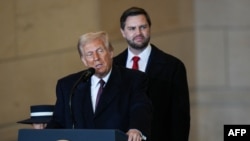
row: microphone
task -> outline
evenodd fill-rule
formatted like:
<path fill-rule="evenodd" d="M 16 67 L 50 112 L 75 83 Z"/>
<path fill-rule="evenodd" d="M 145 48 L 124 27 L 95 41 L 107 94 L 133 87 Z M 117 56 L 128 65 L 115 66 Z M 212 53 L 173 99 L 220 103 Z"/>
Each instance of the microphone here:
<path fill-rule="evenodd" d="M 88 69 L 82 73 L 82 74 L 78 81 L 82 80 L 84 82 L 85 82 L 95 73 L 95 69 L 94 68 L 90 68 Z M 79 83 L 80 82 L 78 82 L 78 83 Z M 77 84 L 76 83 L 76 85 L 77 85 Z"/>
<path fill-rule="evenodd" d="M 91 76 L 95 73 L 95 69 L 94 68 L 90 68 L 84 71 L 83 72 L 79 78 L 75 83 L 72 88 L 70 92 L 69 104 L 71 117 L 72 117 L 72 129 L 74 129 L 75 124 L 75 120 L 72 107 L 72 98 L 74 94 L 75 89 L 77 86 L 81 81 L 84 82 L 85 82 L 90 79 Z"/>

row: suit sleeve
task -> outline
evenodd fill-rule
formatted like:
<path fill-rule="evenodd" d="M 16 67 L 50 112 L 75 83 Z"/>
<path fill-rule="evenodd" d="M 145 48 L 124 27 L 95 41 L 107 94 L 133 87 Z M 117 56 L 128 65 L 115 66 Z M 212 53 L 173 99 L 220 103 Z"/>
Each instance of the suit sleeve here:
<path fill-rule="evenodd" d="M 176 68 L 175 75 L 174 73 L 173 80 L 173 93 L 172 97 L 173 99 L 171 105 L 172 103 L 172 110 L 171 108 L 172 114 L 171 127 L 172 133 L 170 134 L 173 141 L 188 141 L 189 132 L 190 128 L 190 110 L 189 95 L 187 78 L 186 74 L 186 70 L 184 65 L 181 61 Z"/>
<path fill-rule="evenodd" d="M 63 84 L 60 80 L 57 82 L 56 89 L 56 102 L 53 114 L 53 117 L 51 121 L 47 126 L 47 128 L 65 128 L 65 117 L 64 119 L 65 115 L 64 113 L 65 111 L 65 107 L 67 102 L 65 101 L 68 101 L 65 92 L 66 92 L 68 91 L 63 89 Z"/>
<path fill-rule="evenodd" d="M 133 93 L 133 97 L 131 102 L 130 113 L 130 129 L 137 129 L 141 131 L 143 135 L 145 135 L 148 139 L 150 136 L 150 132 L 152 116 L 152 104 L 147 95 L 148 77 L 147 79 L 146 75 L 137 75 L 138 77 L 132 82 L 134 82 Z"/>

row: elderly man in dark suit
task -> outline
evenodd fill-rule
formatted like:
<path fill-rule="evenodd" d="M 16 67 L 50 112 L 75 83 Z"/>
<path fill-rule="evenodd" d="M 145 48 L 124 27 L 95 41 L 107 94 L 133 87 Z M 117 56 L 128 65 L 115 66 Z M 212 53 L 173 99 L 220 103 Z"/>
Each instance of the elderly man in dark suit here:
<path fill-rule="evenodd" d="M 185 67 L 181 60 L 169 54 L 165 53 L 152 44 L 150 44 L 150 34 L 151 22 L 150 18 L 148 14 L 144 9 L 137 7 L 131 7 L 123 12 L 120 18 L 120 30 L 123 36 L 126 40 L 128 44 L 128 49 L 127 49 L 114 58 L 114 62 L 125 67 L 130 68 L 134 68 L 144 72 L 149 76 L 149 96 L 152 100 L 153 108 L 152 134 L 152 141 L 158 141 L 162 140 L 169 141 L 188 141 L 190 126 L 190 114 L 189 95 L 186 71 Z"/>
<path fill-rule="evenodd" d="M 78 43 L 78 50 L 82 61 L 86 67 L 95 69 L 95 73 L 89 80 L 81 81 L 76 85 L 75 85 L 78 80 L 85 71 L 72 74 L 58 80 L 56 90 L 57 100 L 55 105 L 55 109 L 53 117 L 51 121 L 47 126 L 47 128 L 70 128 L 93 129 L 118 129 L 128 134 L 128 141 L 150 140 L 150 131 L 152 107 L 151 102 L 147 96 L 146 91 L 147 93 L 148 80 L 145 74 L 141 72 L 114 65 L 113 64 L 113 48 L 109 41 L 107 32 L 102 32 L 88 33 L 81 36 Z M 97 100 L 99 87 L 103 88 L 98 102 Z M 99 83 L 100 80 L 104 81 L 104 85 Z M 72 93 L 73 86 L 74 88 Z"/>

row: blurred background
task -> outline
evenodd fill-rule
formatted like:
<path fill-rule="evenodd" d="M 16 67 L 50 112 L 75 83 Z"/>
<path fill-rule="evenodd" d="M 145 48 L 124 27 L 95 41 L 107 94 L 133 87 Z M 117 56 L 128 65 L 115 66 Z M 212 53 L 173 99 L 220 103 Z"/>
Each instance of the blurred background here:
<path fill-rule="evenodd" d="M 249 108 L 250 90 L 250 1 L 246 0 L 129 0 L 123 1 L 111 0 L 0 0 L 0 92 L 1 96 L 0 103 L 0 141 L 16 141 L 19 128 L 32 128 L 27 125 L 16 124 L 17 121 L 28 118 L 30 113 L 30 105 L 45 104 L 55 104 L 55 86 L 58 79 L 66 75 L 85 69 L 80 60 L 76 47 L 79 36 L 87 32 L 103 30 L 107 31 L 115 48 L 115 55 L 126 48 L 126 43 L 120 34 L 119 25 L 119 18 L 123 11 L 132 6 L 139 6 L 148 11 L 152 21 L 152 33 L 151 42 L 163 50 L 181 59 L 185 64 L 187 69 L 190 93 L 191 109 L 191 122 L 190 141 L 223 141 L 223 124 L 250 124 L 250 112 Z"/>

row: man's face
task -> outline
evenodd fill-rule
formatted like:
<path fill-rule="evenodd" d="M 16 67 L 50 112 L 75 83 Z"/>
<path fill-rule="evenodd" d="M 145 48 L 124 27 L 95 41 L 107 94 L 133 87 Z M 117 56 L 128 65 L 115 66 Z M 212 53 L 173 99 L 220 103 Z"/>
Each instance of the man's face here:
<path fill-rule="evenodd" d="M 147 46 L 150 40 L 150 28 L 148 24 L 145 16 L 143 15 L 138 15 L 134 16 L 131 16 L 127 17 L 125 24 L 124 30 L 120 29 L 123 37 L 126 39 L 130 47 L 134 48 L 132 49 L 142 50 Z"/>
<path fill-rule="evenodd" d="M 88 67 L 92 67 L 95 68 L 95 75 L 99 77 L 104 77 L 110 70 L 112 66 L 113 51 L 109 51 L 107 47 L 105 45 L 102 40 L 97 39 L 87 43 L 82 49 L 83 56 L 81 58 L 82 62 Z"/>

